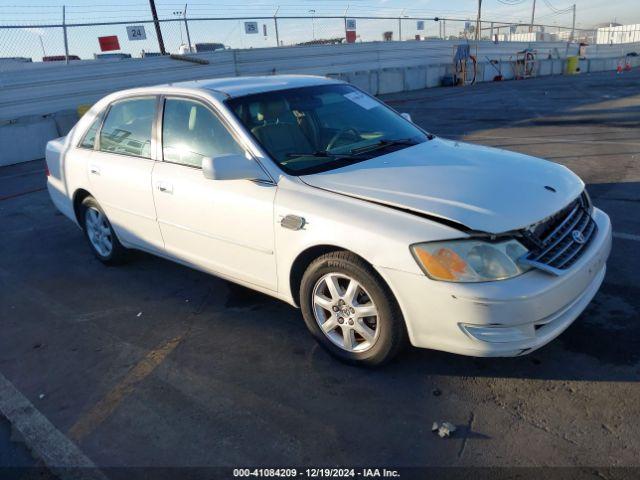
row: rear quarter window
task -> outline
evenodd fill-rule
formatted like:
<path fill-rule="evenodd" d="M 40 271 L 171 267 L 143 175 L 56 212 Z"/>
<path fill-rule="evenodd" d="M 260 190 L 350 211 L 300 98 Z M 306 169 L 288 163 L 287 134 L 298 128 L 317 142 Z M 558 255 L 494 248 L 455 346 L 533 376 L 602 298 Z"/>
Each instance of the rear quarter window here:
<path fill-rule="evenodd" d="M 96 141 L 96 136 L 102 120 L 102 114 L 96 115 L 96 117 L 78 145 L 78 147 L 88 149 L 94 149 Z"/>

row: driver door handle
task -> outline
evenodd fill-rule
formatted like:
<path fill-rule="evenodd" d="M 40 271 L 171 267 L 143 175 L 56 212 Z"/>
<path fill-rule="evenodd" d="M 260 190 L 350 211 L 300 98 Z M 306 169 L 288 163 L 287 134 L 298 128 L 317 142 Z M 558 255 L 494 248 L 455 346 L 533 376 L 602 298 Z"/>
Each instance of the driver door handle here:
<path fill-rule="evenodd" d="M 157 188 L 160 192 L 165 193 L 172 194 L 173 192 L 173 185 L 166 182 L 158 182 L 157 187 Z"/>

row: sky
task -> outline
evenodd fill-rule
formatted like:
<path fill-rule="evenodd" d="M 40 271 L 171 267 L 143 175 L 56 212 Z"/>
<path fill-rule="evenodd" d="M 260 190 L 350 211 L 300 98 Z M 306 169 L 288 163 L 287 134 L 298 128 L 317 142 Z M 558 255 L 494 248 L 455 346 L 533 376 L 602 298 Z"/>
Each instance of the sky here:
<path fill-rule="evenodd" d="M 276 11 L 279 16 L 305 16 L 310 18 L 299 20 L 278 20 L 278 38 L 283 45 L 316 39 L 344 36 L 344 20 L 315 18 L 324 15 L 373 16 L 462 19 L 475 19 L 478 0 L 256 0 L 252 1 L 230 0 L 156 0 L 159 18 L 170 20 L 161 24 L 167 50 L 174 53 L 186 40 L 186 29 L 181 18 L 186 2 L 189 32 L 192 42 L 218 42 L 236 48 L 251 48 L 277 45 L 273 20 L 258 20 L 257 34 L 247 34 L 243 20 L 200 21 L 196 18 L 273 16 Z M 99 50 L 97 37 L 107 35 L 117 35 L 123 50 L 138 56 L 141 51 L 159 51 L 153 24 L 144 24 L 146 40 L 133 42 L 128 39 L 126 27 L 151 18 L 148 0 L 0 0 L 0 57 L 57 55 L 64 54 L 62 29 L 46 27 L 42 24 L 59 24 L 62 19 L 62 6 L 66 5 L 66 23 L 125 22 L 121 25 L 68 28 L 69 53 L 86 58 Z M 589 28 L 600 23 L 615 21 L 626 24 L 640 23 L 640 0 L 536 0 L 536 23 L 570 27 L 572 21 L 571 4 L 576 3 L 576 28 Z M 425 30 L 419 32 L 416 20 L 405 20 L 399 28 L 397 20 L 358 20 L 357 31 L 361 41 L 381 40 L 383 31 L 393 31 L 395 40 L 402 33 L 403 39 L 411 39 L 417 34 L 436 36 L 441 33 L 439 24 L 431 20 L 425 21 Z M 498 22 L 530 22 L 533 0 L 483 0 L 482 19 Z M 464 22 L 446 20 L 446 34 L 454 34 L 464 28 Z M 1 25 L 25 25 L 18 29 L 2 29 Z"/>
<path fill-rule="evenodd" d="M 248 16 L 260 14 L 272 15 L 279 6 L 279 14 L 303 15 L 308 14 L 335 14 L 340 15 L 348 8 L 348 12 L 361 15 L 396 15 L 453 17 L 460 18 L 466 17 L 475 18 L 477 10 L 477 0 L 257 0 L 251 1 L 217 0 L 155 0 L 160 17 L 171 18 L 174 11 L 182 11 L 186 1 L 188 14 L 194 16 Z M 69 21 L 117 20 L 147 18 L 149 14 L 148 0 L 0 0 L 0 24 L 47 21 L 61 21 L 61 5 L 67 5 L 67 17 Z M 554 12 L 569 9 L 574 2 L 577 7 L 577 25 L 585 28 L 597 23 L 616 20 L 621 23 L 640 23 L 640 0 L 536 0 L 536 20 L 542 23 L 571 25 L 571 11 L 559 15 Z M 530 21 L 533 0 L 483 0 L 483 17 L 497 21 Z"/>

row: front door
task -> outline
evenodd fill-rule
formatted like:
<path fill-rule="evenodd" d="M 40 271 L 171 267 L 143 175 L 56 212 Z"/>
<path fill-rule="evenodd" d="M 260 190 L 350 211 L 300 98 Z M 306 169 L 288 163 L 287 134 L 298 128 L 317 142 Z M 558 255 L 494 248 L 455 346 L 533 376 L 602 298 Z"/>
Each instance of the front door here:
<path fill-rule="evenodd" d="M 195 100 L 183 98 L 166 98 L 164 102 L 162 133 L 162 149 L 163 161 L 157 163 L 153 171 L 153 191 L 158 220 L 167 253 L 183 261 L 216 273 L 276 291 L 277 285 L 274 247 L 273 205 L 276 191 L 274 184 L 244 180 L 211 180 L 204 177 L 201 168 L 202 158 L 230 154 L 246 154 L 216 114 L 207 105 Z"/>

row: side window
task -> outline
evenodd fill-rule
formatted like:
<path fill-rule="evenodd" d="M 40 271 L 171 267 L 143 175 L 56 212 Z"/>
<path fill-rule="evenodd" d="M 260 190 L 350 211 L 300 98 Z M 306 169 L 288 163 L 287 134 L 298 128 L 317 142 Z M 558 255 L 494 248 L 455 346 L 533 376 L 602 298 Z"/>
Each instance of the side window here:
<path fill-rule="evenodd" d="M 88 130 L 86 132 L 82 140 L 77 147 L 89 149 L 94 149 L 97 131 L 99 127 L 102 120 L 102 114 L 98 114 Z"/>
<path fill-rule="evenodd" d="M 198 102 L 184 99 L 169 99 L 165 101 L 163 120 L 162 140 L 163 146 L 163 157 L 165 161 L 197 167 L 201 167 L 203 157 L 213 157 L 228 154 L 243 154 L 244 150 L 240 147 L 226 128 L 214 113 L 206 107 Z"/>
<path fill-rule="evenodd" d="M 146 158 L 150 158 L 150 150 L 152 127 L 155 113 L 156 97 L 146 97 L 119 101 L 111 105 L 100 133 L 99 144 L 99 151 L 110 152 Z"/>

